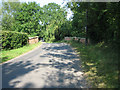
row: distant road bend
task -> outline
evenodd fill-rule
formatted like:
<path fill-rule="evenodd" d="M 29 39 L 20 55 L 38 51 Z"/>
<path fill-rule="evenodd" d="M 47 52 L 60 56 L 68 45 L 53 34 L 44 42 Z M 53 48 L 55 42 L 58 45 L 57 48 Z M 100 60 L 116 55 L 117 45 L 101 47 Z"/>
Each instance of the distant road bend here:
<path fill-rule="evenodd" d="M 43 43 L 40 47 L 36 49 L 31 52 L 13 60 L 3 64 L 2 67 L 2 88 L 88 88 L 88 86 L 84 77 L 84 74 L 81 69 L 81 66 L 79 58 L 72 48 L 67 44 L 63 43 Z"/>

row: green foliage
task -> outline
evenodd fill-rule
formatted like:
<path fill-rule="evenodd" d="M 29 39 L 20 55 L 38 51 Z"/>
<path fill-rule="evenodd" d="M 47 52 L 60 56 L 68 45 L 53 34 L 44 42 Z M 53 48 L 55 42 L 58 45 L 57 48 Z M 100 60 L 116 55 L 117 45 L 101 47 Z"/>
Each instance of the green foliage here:
<path fill-rule="evenodd" d="M 50 41 L 59 40 L 64 37 L 65 33 L 64 35 L 62 26 L 64 26 L 66 27 L 64 23 L 68 20 L 66 19 L 67 13 L 65 9 L 60 7 L 60 5 L 54 3 L 50 3 L 47 5 L 43 6 L 43 8 L 42 8 L 35 2 L 24 3 L 10 2 L 5 2 L 1 3 L 3 4 L 2 8 L 3 13 L 2 24 L 2 29 L 11 31 L 9 30 L 20 32 L 24 32 L 28 34 L 30 36 L 38 36 L 45 39 L 45 41 Z M 68 30 L 67 27 L 66 29 Z M 66 33 L 65 30 L 64 32 Z"/>
<path fill-rule="evenodd" d="M 39 23 L 40 19 L 40 15 L 42 14 L 40 6 L 34 2 L 30 2 L 27 4 L 28 3 L 12 2 L 7 1 L 9 2 L 2 2 L 2 17 L 3 15 L 2 20 L 2 30 L 7 30 L 11 31 L 12 29 L 12 31 L 23 32 L 28 33 L 28 34 L 33 36 L 40 35 L 40 27 Z"/>
<path fill-rule="evenodd" d="M 46 41 L 50 41 L 51 42 L 55 40 L 54 31 L 55 33 L 56 27 L 55 29 L 54 25 L 50 24 L 52 25 L 48 25 L 45 33 L 45 39 Z"/>
<path fill-rule="evenodd" d="M 103 42 L 99 43 L 96 45 L 90 45 L 86 46 L 83 44 L 82 44 L 72 41 L 73 42 L 69 42 L 77 51 L 80 56 L 82 63 L 82 67 L 85 73 L 86 77 L 92 88 L 118 88 L 119 83 L 118 82 L 118 54 L 112 47 L 112 46 L 107 45 Z"/>
<path fill-rule="evenodd" d="M 60 35 L 61 31 L 60 30 L 62 23 L 63 25 L 66 20 L 67 13 L 66 13 L 65 9 L 61 8 L 60 7 L 58 4 L 53 3 L 49 3 L 48 5 L 43 6 L 42 11 L 44 12 L 41 17 L 41 21 L 43 25 L 42 28 L 44 29 L 41 31 L 43 35 L 41 36 L 44 37 L 45 41 L 51 41 L 58 40 L 62 37 Z"/>
<path fill-rule="evenodd" d="M 27 34 L 15 32 L 9 31 L 2 31 L 2 48 L 5 49 L 13 49 L 21 47 L 27 44 L 28 42 L 28 38 Z"/>
<path fill-rule="evenodd" d="M 45 41 L 49 41 L 60 40 L 64 38 L 64 36 L 70 36 L 71 33 L 70 33 L 72 29 L 71 28 L 71 22 L 68 22 L 66 18 L 67 18 L 67 13 L 65 9 L 60 7 L 60 5 L 53 3 L 49 3 L 49 4 L 42 7 L 42 8 L 35 2 L 24 3 L 10 2 L 4 2 L 1 4 L 3 4 L 2 8 L 3 13 L 2 24 L 2 29 L 11 31 L 9 30 L 20 32 L 24 32 L 28 34 L 30 36 L 39 36 L 39 38 L 44 38 Z"/>
<path fill-rule="evenodd" d="M 7 2 L 3 0 L 2 3 L 2 10 L 1 8 L 2 14 L 1 13 L 2 17 L 2 30 L 7 30 L 11 31 L 12 30 L 13 31 L 14 30 L 13 26 L 15 23 L 15 19 L 14 14 L 18 9 L 19 7 L 20 9 L 20 2 L 17 0 L 14 2 L 8 2 L 10 1 Z"/>
<path fill-rule="evenodd" d="M 28 45 L 30 44 L 24 46 L 17 49 L 7 50 L 2 50 L 2 62 L 4 62 L 14 58 L 23 54 L 37 47 L 42 43 L 40 42 L 33 44 Z"/>
<path fill-rule="evenodd" d="M 28 4 L 26 3 L 22 3 L 20 8 L 18 9 L 14 15 L 15 17 L 15 21 L 16 21 L 14 26 L 14 30 L 15 29 L 19 32 L 24 32 L 29 34 L 30 35 L 34 35 L 34 36 L 38 35 L 40 31 L 39 28 L 39 22 L 41 13 L 42 13 L 39 5 L 34 2 L 29 2 Z"/>
<path fill-rule="evenodd" d="M 68 3 L 68 7 L 72 10 L 74 14 L 72 23 L 73 33 L 76 32 L 74 35 L 77 35 L 78 32 L 80 37 L 81 37 L 82 29 L 84 33 L 88 39 L 89 38 L 92 44 L 93 42 L 95 45 L 86 46 L 82 45 L 79 43 L 71 42 L 72 46 L 76 47 L 79 52 L 82 59 L 83 65 L 85 68 L 85 72 L 88 78 L 88 80 L 94 86 L 98 88 L 117 88 L 118 86 L 118 64 L 119 60 L 118 58 L 120 42 L 120 29 L 119 31 L 120 25 L 120 20 L 119 22 L 120 16 L 120 3 L 118 2 L 106 2 L 102 3 L 92 2 L 71 2 L 73 3 Z M 84 27 L 87 27 L 87 32 L 85 31 Z M 104 42 L 104 44 L 102 43 L 100 42 Z"/>
<path fill-rule="evenodd" d="M 63 37 L 71 37 L 72 35 L 72 22 L 70 21 L 66 21 L 60 26 L 59 26 L 58 30 L 59 28 L 59 32 L 56 32 L 55 36 L 56 38 L 56 40 L 61 40 L 65 38 Z"/>
<path fill-rule="evenodd" d="M 78 32 L 80 37 L 85 36 L 86 33 L 89 38 L 90 38 L 92 42 L 97 43 L 103 41 L 106 43 L 114 43 L 112 42 L 116 43 L 117 46 L 119 42 L 120 44 L 120 40 L 118 40 L 119 36 L 119 22 L 118 18 L 120 17 L 120 12 L 119 14 L 120 8 L 120 3 L 116 2 L 117 3 L 107 2 L 102 3 L 92 2 L 80 2 L 82 3 L 78 2 L 71 2 L 73 3 L 68 3 L 68 7 L 72 10 L 74 14 L 72 23 L 73 27 L 73 33 L 76 33 L 73 35 L 77 35 Z M 89 32 L 85 32 L 85 28 L 87 25 L 87 31 Z M 82 33 L 83 31 L 83 35 L 81 35 Z M 87 9 L 87 14 L 86 12 Z"/>

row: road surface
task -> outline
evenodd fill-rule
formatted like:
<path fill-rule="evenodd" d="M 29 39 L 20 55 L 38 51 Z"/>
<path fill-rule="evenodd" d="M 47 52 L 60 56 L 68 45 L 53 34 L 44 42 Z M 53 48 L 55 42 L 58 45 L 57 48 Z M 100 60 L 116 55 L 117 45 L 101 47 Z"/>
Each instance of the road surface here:
<path fill-rule="evenodd" d="M 81 66 L 79 58 L 72 48 L 68 45 L 64 43 L 43 43 L 40 47 L 28 53 L 8 62 L 3 64 L 2 67 L 2 88 L 88 88 L 88 86 L 85 80 L 84 75 L 84 74 L 81 69 Z"/>

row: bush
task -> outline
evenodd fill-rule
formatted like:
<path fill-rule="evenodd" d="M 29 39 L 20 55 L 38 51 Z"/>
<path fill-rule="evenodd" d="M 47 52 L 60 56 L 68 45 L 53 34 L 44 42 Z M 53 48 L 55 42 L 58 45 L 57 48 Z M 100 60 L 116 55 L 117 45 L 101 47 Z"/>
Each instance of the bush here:
<path fill-rule="evenodd" d="M 18 32 L 6 31 L 2 31 L 2 49 L 7 49 L 5 50 L 9 49 L 13 49 L 21 47 L 27 44 L 28 42 L 28 38 L 27 34 Z"/>

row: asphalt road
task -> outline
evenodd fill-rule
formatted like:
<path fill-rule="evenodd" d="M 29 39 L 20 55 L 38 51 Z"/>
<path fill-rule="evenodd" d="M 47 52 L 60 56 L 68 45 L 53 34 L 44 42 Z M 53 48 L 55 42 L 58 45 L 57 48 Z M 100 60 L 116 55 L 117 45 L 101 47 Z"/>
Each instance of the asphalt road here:
<path fill-rule="evenodd" d="M 64 43 L 43 43 L 40 47 L 28 53 L 6 63 L 2 64 L 2 88 L 88 88 L 88 86 L 85 80 L 84 75 L 84 74 L 81 69 L 81 63 L 78 57 L 72 48 L 68 45 Z"/>

